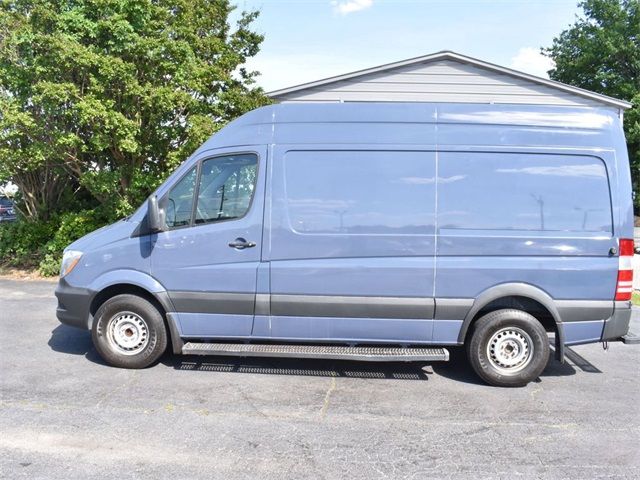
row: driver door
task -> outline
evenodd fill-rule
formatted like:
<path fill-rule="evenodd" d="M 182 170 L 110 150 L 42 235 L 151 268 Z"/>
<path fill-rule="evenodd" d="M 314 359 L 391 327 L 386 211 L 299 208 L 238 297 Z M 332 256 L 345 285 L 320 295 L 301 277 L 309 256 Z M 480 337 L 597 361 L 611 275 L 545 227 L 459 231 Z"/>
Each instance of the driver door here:
<path fill-rule="evenodd" d="M 166 211 L 166 230 L 154 236 L 151 258 L 151 267 L 153 276 L 165 286 L 176 310 L 182 336 L 195 338 L 220 337 L 249 337 L 253 326 L 257 272 L 261 252 L 266 148 L 251 151 L 237 151 L 203 155 L 160 201 L 160 206 Z"/>

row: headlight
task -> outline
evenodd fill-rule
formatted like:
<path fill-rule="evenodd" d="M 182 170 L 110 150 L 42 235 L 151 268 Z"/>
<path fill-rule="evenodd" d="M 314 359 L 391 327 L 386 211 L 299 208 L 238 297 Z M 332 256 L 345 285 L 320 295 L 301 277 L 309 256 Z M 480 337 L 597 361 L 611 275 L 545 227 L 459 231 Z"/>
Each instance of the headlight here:
<path fill-rule="evenodd" d="M 61 265 L 60 273 L 60 277 L 64 277 L 73 270 L 78 263 L 83 253 L 79 251 L 68 250 L 63 253 L 63 257 Z"/>

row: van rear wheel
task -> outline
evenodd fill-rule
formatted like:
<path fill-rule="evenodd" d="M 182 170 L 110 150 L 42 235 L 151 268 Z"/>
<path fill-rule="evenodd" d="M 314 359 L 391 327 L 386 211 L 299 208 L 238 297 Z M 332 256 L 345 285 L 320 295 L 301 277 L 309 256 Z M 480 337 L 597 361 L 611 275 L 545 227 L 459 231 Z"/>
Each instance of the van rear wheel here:
<path fill-rule="evenodd" d="M 94 345 L 102 358 L 109 364 L 115 367 L 137 369 L 144 368 L 156 362 L 166 349 L 167 345 L 167 333 L 162 315 L 154 305 L 144 298 L 129 294 L 123 294 L 112 297 L 101 306 L 96 313 L 92 328 L 92 337 Z"/>
<path fill-rule="evenodd" d="M 546 366 L 550 351 L 548 338 L 545 329 L 535 317 L 523 311 L 514 309 L 504 309 L 488 313 L 480 318 L 473 326 L 473 330 L 466 344 L 468 358 L 475 372 L 486 382 L 494 386 L 513 387 L 524 386 L 539 376 Z"/>

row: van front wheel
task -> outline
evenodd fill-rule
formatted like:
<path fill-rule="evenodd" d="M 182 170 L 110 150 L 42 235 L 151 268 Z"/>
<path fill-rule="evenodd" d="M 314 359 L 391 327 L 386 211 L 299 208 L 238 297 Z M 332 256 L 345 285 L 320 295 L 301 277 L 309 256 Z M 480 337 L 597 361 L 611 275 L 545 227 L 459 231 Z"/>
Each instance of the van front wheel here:
<path fill-rule="evenodd" d="M 102 358 L 110 365 L 122 368 L 138 369 L 147 367 L 157 361 L 167 348 L 167 334 L 162 315 L 154 305 L 145 299 L 135 295 L 123 294 L 112 297 L 101 306 L 96 313 L 92 328 L 92 337 L 94 345 Z"/>
<path fill-rule="evenodd" d="M 488 313 L 480 318 L 473 326 L 473 330 L 466 344 L 468 358 L 475 372 L 486 382 L 494 386 L 513 387 L 524 386 L 539 376 L 546 366 L 550 352 L 548 336 L 544 328 L 536 318 L 523 311 L 512 309 L 504 309 Z"/>

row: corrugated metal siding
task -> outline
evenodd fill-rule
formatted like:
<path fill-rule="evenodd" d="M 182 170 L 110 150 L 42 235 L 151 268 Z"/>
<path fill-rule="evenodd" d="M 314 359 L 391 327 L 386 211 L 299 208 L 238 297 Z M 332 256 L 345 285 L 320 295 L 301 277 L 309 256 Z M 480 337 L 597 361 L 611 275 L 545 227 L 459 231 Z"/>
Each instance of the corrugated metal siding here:
<path fill-rule="evenodd" d="M 568 93 L 549 87 L 488 70 L 472 65 L 450 60 L 443 60 L 424 64 L 406 66 L 389 71 L 366 75 L 356 79 L 345 80 L 274 97 L 275 100 L 282 102 L 385 102 L 441 102 L 464 103 L 495 103 L 548 105 L 591 106 L 602 105 L 597 101 Z"/>

